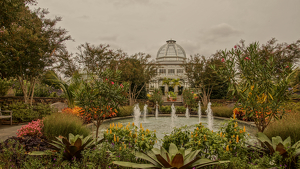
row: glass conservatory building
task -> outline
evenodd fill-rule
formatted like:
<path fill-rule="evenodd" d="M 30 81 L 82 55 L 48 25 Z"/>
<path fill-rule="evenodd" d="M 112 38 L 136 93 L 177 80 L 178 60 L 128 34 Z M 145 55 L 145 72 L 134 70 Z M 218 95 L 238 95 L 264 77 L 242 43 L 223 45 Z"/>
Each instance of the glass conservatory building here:
<path fill-rule="evenodd" d="M 164 45 L 160 47 L 157 53 L 156 60 L 156 62 L 159 66 L 158 71 L 156 76 L 150 80 L 149 87 L 151 93 L 155 88 L 158 88 L 165 92 L 164 93 L 169 91 L 178 92 L 178 95 L 181 95 L 183 89 L 187 87 L 189 87 L 188 82 L 188 80 L 185 74 L 184 69 L 182 66 L 185 63 L 186 59 L 186 54 L 184 50 L 181 46 L 177 44 L 175 40 L 168 40 Z M 181 87 L 177 86 L 173 87 L 165 85 L 163 85 L 163 78 L 177 79 L 179 78 L 181 82 Z"/>

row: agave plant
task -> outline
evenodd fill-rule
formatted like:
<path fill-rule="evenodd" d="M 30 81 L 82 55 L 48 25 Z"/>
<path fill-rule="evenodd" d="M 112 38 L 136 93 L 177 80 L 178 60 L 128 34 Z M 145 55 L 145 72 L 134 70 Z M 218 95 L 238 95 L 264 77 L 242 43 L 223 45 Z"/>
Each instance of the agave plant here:
<path fill-rule="evenodd" d="M 280 136 L 272 137 L 272 142 L 264 133 L 260 132 L 258 134 L 258 140 L 259 140 L 266 145 L 270 152 L 270 154 L 274 154 L 277 150 L 279 153 L 279 154 L 285 157 L 287 156 L 287 149 L 290 148 L 291 148 L 293 152 L 291 155 L 295 157 L 299 155 L 300 155 L 300 141 L 291 146 L 291 138 L 289 137 L 287 138 L 283 141 L 281 137 Z"/>
<path fill-rule="evenodd" d="M 95 147 L 95 140 L 90 138 L 93 136 L 91 135 L 90 135 L 84 138 L 83 137 L 82 135 L 77 135 L 75 136 L 71 133 L 69 133 L 69 139 L 68 139 L 64 137 L 56 137 L 58 141 L 53 141 L 53 143 L 49 143 L 54 146 L 54 150 L 55 150 L 58 152 L 62 150 L 64 150 L 63 157 L 65 160 L 80 159 L 82 158 L 81 152 L 85 149 L 87 148 L 91 148 Z M 49 155 L 49 153 L 48 152 L 44 152 L 34 151 L 29 154 L 31 155 Z"/>
<path fill-rule="evenodd" d="M 162 146 L 160 149 L 154 148 L 146 153 L 140 152 L 136 152 L 136 157 L 143 159 L 150 162 L 152 164 L 140 164 L 128 162 L 118 161 L 114 161 L 113 163 L 117 165 L 125 167 L 138 168 L 154 168 L 158 169 L 160 168 L 181 169 L 190 169 L 195 168 L 195 169 L 218 164 L 228 162 L 230 161 L 212 161 L 208 159 L 201 159 L 198 154 L 201 151 L 199 150 L 192 151 L 192 147 L 186 150 L 184 148 L 178 149 L 175 144 L 171 143 L 169 148 L 169 152 L 167 152 Z"/>

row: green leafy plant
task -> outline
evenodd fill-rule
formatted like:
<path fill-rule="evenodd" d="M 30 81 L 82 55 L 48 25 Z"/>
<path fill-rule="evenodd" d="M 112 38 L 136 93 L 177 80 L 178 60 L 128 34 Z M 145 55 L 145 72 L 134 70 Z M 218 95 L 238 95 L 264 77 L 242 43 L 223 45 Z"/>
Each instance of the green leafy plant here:
<path fill-rule="evenodd" d="M 69 137 L 68 139 L 64 137 L 60 136 L 55 138 L 59 141 L 53 141 L 53 143 L 49 143 L 54 146 L 54 150 L 58 151 L 64 150 L 63 155 L 63 159 L 68 160 L 70 161 L 74 159 L 79 160 L 82 158 L 82 154 L 81 154 L 83 150 L 88 148 L 92 148 L 96 146 L 95 141 L 96 140 L 91 139 L 92 137 L 92 135 L 90 135 L 84 138 L 83 137 L 82 135 L 77 135 L 75 136 L 71 133 L 69 133 Z M 49 155 L 49 152 L 34 151 L 30 153 L 28 154 L 30 155 Z"/>
<path fill-rule="evenodd" d="M 290 78 L 293 71 L 292 66 L 295 60 L 300 57 L 299 47 L 300 41 L 290 44 L 275 44 L 276 40 L 272 38 L 266 45 L 260 45 L 256 42 L 246 46 L 243 41 L 238 45 L 228 51 L 226 50 L 216 53 L 224 64 L 222 67 L 216 68 L 215 66 L 211 66 L 213 69 L 218 71 L 228 83 L 230 92 L 232 92 L 232 96 L 237 96 L 238 99 L 236 107 L 244 109 L 246 117 L 253 118 L 259 132 L 263 132 L 273 119 L 281 119 L 285 112 L 284 105 L 289 98 L 288 97 L 290 93 L 288 90 Z"/>
<path fill-rule="evenodd" d="M 152 164 L 140 164 L 128 162 L 118 161 L 114 161 L 113 164 L 119 165 L 124 167 L 139 168 L 155 168 L 159 169 L 160 168 L 183 169 L 202 168 L 207 166 L 216 165 L 222 163 L 229 162 L 227 161 L 221 161 L 223 162 L 216 161 L 212 161 L 208 159 L 204 159 L 197 155 L 202 150 L 198 150 L 192 151 L 192 149 L 191 148 L 186 150 L 184 148 L 178 149 L 175 144 L 171 143 L 169 148 L 169 152 L 167 152 L 162 146 L 160 149 L 154 148 L 146 153 L 138 152 L 136 152 L 136 157 L 142 159 L 143 159 L 151 163 Z"/>
<path fill-rule="evenodd" d="M 11 80 L 3 79 L 0 78 L 0 96 L 5 96 L 10 88 L 11 88 L 12 82 Z"/>
<path fill-rule="evenodd" d="M 290 137 L 289 137 L 283 141 L 281 137 L 280 136 L 272 137 L 272 142 L 264 133 L 258 132 L 258 137 L 257 137 L 261 142 L 265 144 L 268 149 L 269 149 L 271 154 L 274 154 L 277 150 L 281 156 L 287 156 L 288 150 L 286 149 L 292 148 L 293 150 L 292 156 L 296 156 L 300 155 L 300 141 L 299 141 L 293 145 L 291 145 L 291 141 Z"/>
<path fill-rule="evenodd" d="M 120 147 L 124 147 L 126 144 L 128 149 L 129 146 L 133 149 L 137 151 L 144 151 L 151 150 L 153 147 L 157 139 L 155 131 L 150 131 L 149 129 L 145 129 L 142 127 L 142 123 L 141 122 L 140 129 L 138 129 L 133 122 L 131 126 L 129 122 L 126 126 L 124 126 L 120 123 L 116 124 L 112 123 L 109 128 L 104 135 L 104 137 L 108 142 Z"/>
<path fill-rule="evenodd" d="M 167 151 L 168 150 L 171 143 L 175 144 L 178 147 L 184 147 L 190 140 L 190 131 L 188 130 L 188 126 L 182 126 L 184 127 L 177 128 L 173 128 L 173 130 L 169 135 L 165 135 L 163 139 L 162 140 L 163 144 L 162 145 L 163 149 L 164 147 Z"/>

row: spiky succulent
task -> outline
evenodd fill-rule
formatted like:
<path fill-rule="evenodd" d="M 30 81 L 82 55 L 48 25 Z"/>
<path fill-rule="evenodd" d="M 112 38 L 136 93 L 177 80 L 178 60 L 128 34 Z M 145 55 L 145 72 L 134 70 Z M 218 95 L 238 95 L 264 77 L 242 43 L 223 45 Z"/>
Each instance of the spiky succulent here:
<path fill-rule="evenodd" d="M 114 161 L 113 163 L 124 167 L 139 168 L 154 168 L 158 169 L 162 168 L 179 169 L 189 169 L 196 168 L 194 169 L 200 168 L 211 165 L 214 165 L 222 163 L 229 162 L 230 161 L 212 161 L 208 159 L 203 159 L 197 154 L 201 151 L 200 150 L 196 150 L 194 151 L 190 148 L 186 150 L 184 148 L 178 149 L 175 144 L 171 143 L 169 148 L 169 152 L 167 152 L 162 146 L 160 149 L 154 148 L 146 153 L 142 152 L 136 152 L 136 157 L 149 161 L 152 164 L 140 164 L 128 162 L 118 161 Z"/>

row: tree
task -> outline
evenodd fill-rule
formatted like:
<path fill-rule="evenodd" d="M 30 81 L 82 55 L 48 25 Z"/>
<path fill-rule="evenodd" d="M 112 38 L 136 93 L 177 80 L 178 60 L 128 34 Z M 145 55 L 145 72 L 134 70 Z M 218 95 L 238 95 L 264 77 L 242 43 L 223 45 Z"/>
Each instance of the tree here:
<path fill-rule="evenodd" d="M 83 82 L 76 97 L 77 104 L 85 110 L 86 115 L 91 115 L 94 119 L 94 123 L 96 127 L 96 138 L 98 138 L 98 131 L 100 126 L 103 122 L 105 118 L 113 116 L 119 111 L 119 106 L 125 103 L 126 101 L 128 87 L 129 87 L 127 83 L 123 83 L 119 85 L 117 82 L 120 81 L 121 75 L 121 71 L 117 70 L 116 72 L 109 69 L 103 71 L 98 74 L 92 74 L 85 80 Z"/>
<path fill-rule="evenodd" d="M 226 80 L 232 93 L 237 95 L 239 100 L 235 106 L 244 112 L 246 117 L 253 118 L 258 129 L 258 131 L 263 132 L 273 119 L 278 119 L 282 118 L 285 112 L 284 105 L 288 99 L 289 92 L 288 91 L 288 87 L 292 70 L 292 65 L 300 56 L 300 43 L 299 39 L 296 43 L 288 44 L 275 44 L 276 40 L 272 38 L 267 44 L 261 45 L 257 42 L 251 44 L 245 47 L 244 41 L 241 41 L 241 45 L 237 45 L 232 49 L 228 51 L 226 50 L 217 52 L 216 55 L 220 56 L 224 66 L 216 68 L 212 66 L 213 69 L 218 70 L 218 73 L 223 76 Z"/>
<path fill-rule="evenodd" d="M 0 35 L 1 39 L 0 44 L 0 68 L 1 76 L 12 77 L 17 77 L 23 91 L 25 103 L 30 103 L 31 105 L 34 94 L 34 87 L 42 72 L 50 68 L 58 66 L 61 61 L 66 59 L 54 52 L 65 49 L 64 41 L 72 39 L 71 37 L 66 35 L 67 33 L 65 29 L 55 27 L 57 22 L 62 19 L 58 17 L 52 20 L 44 17 L 49 11 L 38 9 L 32 13 L 26 5 L 29 2 L 35 2 L 33 1 L 19 1 L 15 0 L 13 1 L 8 1 L 2 2 L 0 11 L 4 13 L 4 17 L 9 19 L 1 22 L 0 29 Z M 13 17 L 9 15 L 13 13 Z M 7 11 L 8 9 L 14 12 Z M 29 88 L 26 88 L 28 84 Z M 4 9 L 4 12 L 1 10 Z"/>
<path fill-rule="evenodd" d="M 162 85 L 166 85 L 168 89 L 171 83 L 172 79 L 164 77 L 163 82 L 162 80 Z M 169 90 L 167 89 L 165 89 L 165 92 Z"/>
<path fill-rule="evenodd" d="M 193 57 L 191 55 L 191 57 L 183 66 L 185 69 L 186 74 L 191 85 L 191 87 L 197 88 L 200 92 L 200 97 L 203 104 L 205 107 L 210 101 L 210 97 L 213 89 L 217 90 L 220 86 L 220 83 L 223 82 L 222 78 L 210 67 L 211 64 L 215 64 L 217 66 L 221 66 L 223 63 L 217 58 L 219 57 L 214 57 L 207 59 L 203 56 L 201 56 L 198 54 Z"/>
<path fill-rule="evenodd" d="M 147 61 L 151 56 L 143 53 L 140 53 L 133 55 L 124 59 L 120 61 L 118 66 L 118 70 L 122 71 L 122 75 L 120 80 L 123 82 L 127 82 L 129 85 L 129 97 L 130 105 L 133 105 L 135 100 L 139 95 L 142 90 L 146 85 L 152 77 L 156 75 L 157 69 L 155 63 Z M 137 89 L 140 88 L 139 90 Z"/>
<path fill-rule="evenodd" d="M 116 62 L 125 57 L 127 55 L 120 50 L 115 51 L 109 48 L 109 45 L 100 44 L 99 46 L 95 46 L 88 43 L 84 43 L 86 44 L 83 44 L 78 47 L 79 53 L 78 52 L 76 58 L 78 61 L 82 66 L 82 68 L 88 72 L 98 74 L 104 70 L 108 68 L 112 68 L 111 65 L 115 66 Z"/>

